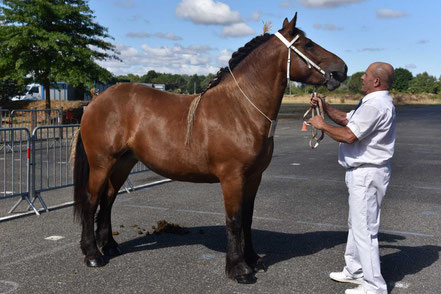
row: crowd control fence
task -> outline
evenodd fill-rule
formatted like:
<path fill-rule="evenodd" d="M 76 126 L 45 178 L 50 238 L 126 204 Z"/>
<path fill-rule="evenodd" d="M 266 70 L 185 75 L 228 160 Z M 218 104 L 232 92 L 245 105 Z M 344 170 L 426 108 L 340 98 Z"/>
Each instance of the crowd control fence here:
<path fill-rule="evenodd" d="M 80 124 L 72 124 L 70 125 L 44 126 L 36 126 L 32 132 L 26 127 L 10 127 L 0 128 L 0 200 L 15 197 L 19 198 L 12 208 L 7 213 L 12 213 L 22 201 L 26 201 L 29 206 L 28 209 L 32 209 L 38 215 L 40 214 L 35 205 L 37 198 L 45 211 L 49 211 L 42 197 L 43 192 L 69 187 L 73 185 L 72 170 L 69 162 L 71 150 L 71 143 L 76 131 L 80 128 Z M 137 163 L 130 174 L 140 173 L 150 170 L 141 163 Z M 135 188 L 128 179 L 122 188 L 129 192 Z M 165 182 L 171 180 L 167 179 L 158 182 Z"/>

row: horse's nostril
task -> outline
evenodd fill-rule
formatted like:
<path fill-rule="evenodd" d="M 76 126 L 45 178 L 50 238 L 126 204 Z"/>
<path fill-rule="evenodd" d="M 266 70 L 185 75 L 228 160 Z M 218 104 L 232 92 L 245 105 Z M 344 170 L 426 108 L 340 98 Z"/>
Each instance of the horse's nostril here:
<path fill-rule="evenodd" d="M 344 72 L 340 71 L 333 71 L 332 74 L 334 78 L 335 79 L 341 82 L 342 82 L 346 79 L 347 75 L 347 70 L 345 71 Z M 346 68 L 347 69 L 347 66 Z"/>

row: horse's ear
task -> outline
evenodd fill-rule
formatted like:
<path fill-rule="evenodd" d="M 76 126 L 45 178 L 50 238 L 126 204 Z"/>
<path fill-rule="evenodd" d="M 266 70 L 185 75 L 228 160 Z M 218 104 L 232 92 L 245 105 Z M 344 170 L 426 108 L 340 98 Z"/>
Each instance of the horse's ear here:
<path fill-rule="evenodd" d="M 294 17 L 291 22 L 292 24 L 293 29 L 296 25 L 297 17 L 297 12 L 296 12 Z"/>
<path fill-rule="evenodd" d="M 295 30 L 296 23 L 297 19 L 297 13 L 296 11 L 294 18 L 289 22 L 287 18 L 285 18 L 282 29 L 288 31 L 288 32 L 291 36 Z"/>
<path fill-rule="evenodd" d="M 283 28 L 282 26 L 283 29 L 287 27 L 289 24 L 289 22 L 287 18 L 285 18 L 283 24 Z"/>

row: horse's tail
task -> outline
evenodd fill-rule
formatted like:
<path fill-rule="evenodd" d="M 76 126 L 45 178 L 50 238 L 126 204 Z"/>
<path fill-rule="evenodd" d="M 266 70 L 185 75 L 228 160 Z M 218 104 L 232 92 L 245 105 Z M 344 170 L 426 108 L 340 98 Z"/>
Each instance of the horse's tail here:
<path fill-rule="evenodd" d="M 87 188 L 89 176 L 89 171 L 90 169 L 87 156 L 83 144 L 80 131 L 78 130 L 73 140 L 71 156 L 71 163 L 73 163 L 73 174 L 74 196 L 74 219 L 78 221 L 82 220 L 83 214 L 83 207 L 85 206 L 87 199 Z"/>

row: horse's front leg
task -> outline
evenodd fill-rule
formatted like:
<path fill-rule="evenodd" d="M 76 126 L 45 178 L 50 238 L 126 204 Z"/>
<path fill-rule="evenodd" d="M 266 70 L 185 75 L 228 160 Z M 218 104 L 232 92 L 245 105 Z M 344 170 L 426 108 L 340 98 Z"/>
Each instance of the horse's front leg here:
<path fill-rule="evenodd" d="M 226 273 L 229 278 L 234 279 L 238 282 L 247 284 L 256 282 L 256 280 L 253 269 L 246 263 L 244 256 L 245 241 L 244 238 L 243 207 L 242 208 L 244 197 L 244 182 L 242 177 L 238 176 L 237 177 L 231 176 L 221 181 L 221 184 L 223 193 L 226 216 L 227 242 L 226 267 Z"/>
<path fill-rule="evenodd" d="M 245 184 L 243 205 L 242 206 L 242 215 L 244 230 L 244 239 L 245 243 L 244 254 L 246 263 L 255 271 L 253 272 L 266 271 L 267 268 L 263 261 L 263 258 L 256 254 L 252 242 L 251 229 L 254 207 L 254 203 L 258 188 L 261 182 L 262 174 L 260 174 L 252 178 L 248 179 Z"/>

